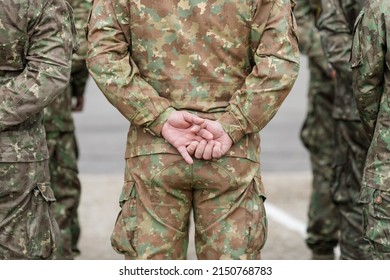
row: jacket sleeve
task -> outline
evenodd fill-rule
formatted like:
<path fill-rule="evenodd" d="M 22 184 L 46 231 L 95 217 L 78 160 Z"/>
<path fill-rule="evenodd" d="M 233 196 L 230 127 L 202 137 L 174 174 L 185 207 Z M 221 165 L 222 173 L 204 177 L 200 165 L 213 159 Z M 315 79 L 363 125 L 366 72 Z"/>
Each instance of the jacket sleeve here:
<path fill-rule="evenodd" d="M 299 57 L 298 42 L 296 34 L 296 24 L 295 19 L 292 13 L 292 6 L 290 0 L 277 0 L 271 1 L 272 5 L 269 15 L 265 16 L 266 24 L 264 30 L 259 33 L 261 37 L 253 56 L 254 65 L 251 73 L 247 76 L 241 89 L 234 93 L 231 99 L 226 113 L 223 114 L 219 120 L 225 130 L 236 144 L 245 134 L 256 133 L 260 131 L 273 117 L 292 88 L 299 72 Z M 263 24 L 262 10 L 260 6 L 255 13 L 252 29 L 256 29 Z"/>
<path fill-rule="evenodd" d="M 23 122 L 42 110 L 59 94 L 63 92 L 69 80 L 71 68 L 71 57 L 73 49 L 73 37 L 71 27 L 72 17 L 70 8 L 66 2 L 61 0 L 48 1 L 46 6 L 42 8 L 42 14 L 34 22 L 30 22 L 30 30 L 29 46 L 26 55 L 26 65 L 23 71 L 13 79 L 0 87 L 0 131 Z"/>
<path fill-rule="evenodd" d="M 131 38 L 130 37 L 128 11 L 127 1 L 101 0 L 94 0 L 91 15 L 87 28 L 87 38 L 88 44 L 87 65 L 90 73 L 97 85 L 111 104 L 119 110 L 123 116 L 127 118 L 133 125 L 146 127 L 151 132 L 159 136 L 163 124 L 173 109 L 168 99 L 161 97 L 155 89 L 140 76 L 139 70 L 136 64 L 130 55 Z"/>
<path fill-rule="evenodd" d="M 72 91 L 72 96 L 83 96 L 85 91 L 86 84 L 89 77 L 89 73 L 86 64 L 87 47 L 87 43 L 85 33 L 85 28 L 92 5 L 91 0 L 71 0 L 69 2 L 73 8 L 74 14 L 74 19 L 77 32 L 77 38 L 79 45 L 78 51 L 73 54 L 72 59 L 71 85 Z"/>
<path fill-rule="evenodd" d="M 364 127 L 367 132 L 370 140 L 374 133 L 375 126 L 384 89 L 384 77 L 385 57 L 386 55 L 384 46 L 386 46 L 386 25 L 382 22 L 381 17 L 374 15 L 368 11 L 362 12 L 357 19 L 352 48 L 351 62 L 353 78 L 353 87 L 359 113 Z"/>
<path fill-rule="evenodd" d="M 351 29 L 345 12 L 339 0 L 321 0 L 321 12 L 318 20 L 317 25 L 321 33 L 322 44 L 328 60 L 336 70 L 338 72 L 350 73 L 350 68 L 349 63 L 351 47 L 352 35 Z"/>
<path fill-rule="evenodd" d="M 297 32 L 299 40 L 299 49 L 302 54 L 307 55 L 327 76 L 330 70 L 328 61 L 326 57 L 322 46 L 321 37 L 320 33 L 316 26 L 316 17 L 317 11 L 313 10 L 309 0 L 296 0 L 296 6 L 294 12 L 297 22 Z"/>

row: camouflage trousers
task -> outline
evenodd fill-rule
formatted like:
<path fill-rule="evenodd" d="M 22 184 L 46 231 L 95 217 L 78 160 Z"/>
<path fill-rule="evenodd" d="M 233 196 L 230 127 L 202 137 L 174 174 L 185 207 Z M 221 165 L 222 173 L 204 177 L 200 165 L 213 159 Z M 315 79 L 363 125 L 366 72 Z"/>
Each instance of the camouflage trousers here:
<path fill-rule="evenodd" d="M 75 222 L 77 226 L 78 215 L 77 210 L 79 205 L 81 193 L 81 185 L 78 176 L 76 149 L 76 141 L 73 132 L 55 132 L 47 131 L 47 140 L 50 157 L 50 161 L 49 165 L 50 169 L 51 183 L 57 202 L 54 206 L 53 211 L 60 229 L 60 239 L 57 252 L 54 259 L 73 259 L 73 250 L 72 237 L 74 240 L 74 232 L 78 233 L 78 228 L 74 228 Z"/>
<path fill-rule="evenodd" d="M 308 111 L 301 132 L 301 140 L 309 152 L 312 170 L 312 188 L 308 213 L 308 220 L 306 244 L 312 251 L 312 259 L 334 259 L 334 248 L 337 246 L 339 238 L 339 214 L 331 196 L 331 187 L 334 175 L 333 164 L 335 153 L 335 146 L 334 133 L 335 121 L 331 116 L 333 107 L 334 93 L 334 83 L 331 78 L 327 77 L 319 67 L 309 61 L 310 71 L 310 80 L 308 100 Z"/>
<path fill-rule="evenodd" d="M 30 162 L 0 163 L 0 259 L 52 259 L 59 236 L 59 231 L 58 226 L 50 210 L 50 206 L 55 200 L 54 195 L 50 186 L 49 178 L 48 161 Z"/>
<path fill-rule="evenodd" d="M 260 259 L 260 251 L 265 243 L 267 230 L 267 221 L 263 202 L 265 198 L 259 170 L 259 164 L 246 159 L 226 157 L 218 160 L 209 161 L 195 160 L 193 165 L 187 165 L 180 156 L 171 154 L 157 154 L 146 156 L 140 156 L 127 159 L 126 164 L 125 181 L 120 198 L 121 211 L 118 216 L 111 239 L 113 248 L 118 252 L 124 254 L 126 259 L 185 259 L 187 254 L 190 213 L 193 209 L 195 226 L 195 245 L 198 259 Z"/>
<path fill-rule="evenodd" d="M 336 128 L 335 132 L 336 138 L 335 179 L 332 188 L 332 195 L 340 213 L 340 241 L 341 259 L 372 259 L 369 247 L 369 243 L 364 239 L 363 218 L 363 207 L 358 200 L 361 189 L 363 172 L 366 155 L 368 150 L 369 144 L 366 134 L 360 121 L 356 121 L 336 120 Z"/>
<path fill-rule="evenodd" d="M 372 247 L 370 247 L 373 259 L 380 260 L 390 260 L 390 192 L 368 187 L 363 187 L 361 192 L 359 201 L 363 204 L 363 213 L 364 219 L 365 237 Z"/>

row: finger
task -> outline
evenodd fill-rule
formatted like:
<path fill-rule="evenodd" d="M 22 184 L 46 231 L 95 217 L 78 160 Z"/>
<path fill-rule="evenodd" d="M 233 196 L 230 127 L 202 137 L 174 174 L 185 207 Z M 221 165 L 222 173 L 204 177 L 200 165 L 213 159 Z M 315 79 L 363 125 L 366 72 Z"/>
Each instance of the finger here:
<path fill-rule="evenodd" d="M 196 132 L 198 135 L 207 140 L 212 140 L 214 137 L 212 133 L 205 129 L 201 129 L 197 132 Z"/>
<path fill-rule="evenodd" d="M 193 125 L 190 127 L 190 131 L 195 134 L 199 133 L 200 129 L 201 131 L 201 126 L 199 125 L 195 125 L 197 124 Z"/>
<path fill-rule="evenodd" d="M 203 157 L 203 159 L 207 160 L 211 160 L 212 158 L 212 153 L 215 142 L 215 141 L 210 140 L 212 141 L 210 141 L 208 142 L 204 150 Z"/>
<path fill-rule="evenodd" d="M 202 118 L 194 114 L 192 114 L 186 111 L 183 111 L 183 117 L 185 121 L 195 124 L 197 124 L 199 125 L 204 123 L 205 119 Z"/>
<path fill-rule="evenodd" d="M 193 141 L 201 142 L 202 140 L 206 140 L 204 138 L 198 135 L 195 135 L 195 140 Z"/>
<path fill-rule="evenodd" d="M 178 150 L 180 154 L 183 158 L 188 164 L 193 164 L 193 160 L 189 153 L 188 154 L 187 150 L 185 146 L 181 146 L 176 149 Z"/>
<path fill-rule="evenodd" d="M 215 142 L 212 153 L 212 157 L 216 159 L 218 159 L 222 157 L 222 152 L 221 147 L 222 149 L 221 143 L 217 142 Z"/>
<path fill-rule="evenodd" d="M 199 141 L 192 141 L 187 147 L 187 149 L 186 147 L 188 153 L 191 155 L 193 155 L 199 143 Z"/>
<path fill-rule="evenodd" d="M 207 141 L 206 140 L 202 140 L 198 145 L 196 149 L 195 154 L 194 153 L 195 158 L 201 159 L 203 156 L 204 150 L 207 144 Z"/>

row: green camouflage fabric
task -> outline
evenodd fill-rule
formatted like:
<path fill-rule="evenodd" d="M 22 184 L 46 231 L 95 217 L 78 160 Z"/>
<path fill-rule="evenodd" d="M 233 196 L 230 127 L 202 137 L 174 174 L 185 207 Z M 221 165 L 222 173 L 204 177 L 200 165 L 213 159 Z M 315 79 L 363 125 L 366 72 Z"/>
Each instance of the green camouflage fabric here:
<path fill-rule="evenodd" d="M 48 162 L 46 161 L 8 163 L 0 162 L 0 172 L 1 176 L 0 185 L 0 259 L 51 259 L 55 253 L 59 237 L 59 228 L 54 216 L 50 210 L 51 205 L 55 202 L 55 198 L 49 182 Z"/>
<path fill-rule="evenodd" d="M 70 82 L 65 91 L 54 100 L 49 106 L 45 108 L 44 122 L 47 135 L 47 140 L 50 157 L 50 170 L 52 187 L 57 200 L 53 210 L 61 231 L 61 237 L 55 259 L 73 259 L 73 251 L 72 247 L 77 246 L 77 238 L 72 244 L 73 232 L 78 236 L 80 229 L 78 226 L 72 230 L 73 221 L 79 224 L 77 210 L 80 201 L 81 191 L 81 185 L 78 177 L 77 156 L 77 145 L 74 130 L 75 128 L 72 113 L 72 98 L 76 96 L 83 96 L 87 80 L 89 76 L 88 70 L 86 66 L 86 39 L 84 30 L 92 4 L 90 0 L 68 0 L 72 7 L 77 34 L 77 40 L 79 47 L 72 57 L 72 68 Z"/>
<path fill-rule="evenodd" d="M 331 194 L 331 187 L 334 175 L 333 166 L 335 148 L 334 137 L 334 119 L 330 117 L 332 115 L 334 96 L 335 92 L 334 81 L 329 72 L 330 70 L 329 64 L 322 47 L 320 34 L 315 25 L 319 9 L 319 2 L 312 0 L 296 0 L 297 4 L 294 11 L 296 17 L 298 28 L 299 46 L 301 53 L 308 56 L 310 76 L 308 98 L 308 108 L 306 117 L 301 130 L 301 140 L 310 153 L 310 157 L 312 170 L 312 189 L 308 212 L 308 221 L 306 243 L 311 250 L 313 259 L 335 259 L 334 250 L 338 243 L 339 235 L 339 214 L 335 204 L 333 202 Z"/>
<path fill-rule="evenodd" d="M 125 254 L 126 259 L 186 259 L 188 240 L 189 216 L 191 212 L 191 206 L 194 202 L 195 239 L 197 259 L 260 259 L 260 250 L 265 244 L 267 232 L 267 223 L 264 206 L 264 192 L 260 177 L 259 164 L 243 158 L 226 157 L 216 161 L 208 161 L 196 160 L 192 166 L 185 163 L 179 155 L 155 154 L 157 155 L 133 157 L 127 160 L 124 185 L 120 199 L 122 209 L 118 216 L 111 239 L 113 247 L 118 253 Z M 227 170 L 226 166 L 231 166 L 232 170 Z"/>
<path fill-rule="evenodd" d="M 335 138 L 334 181 L 331 191 L 333 199 L 340 212 L 340 238 L 339 242 L 341 254 L 340 259 L 371 259 L 368 242 L 363 238 L 362 213 L 362 207 L 357 201 L 360 190 L 365 159 L 369 144 L 358 113 L 352 87 L 352 73 L 349 62 L 351 51 L 353 26 L 357 16 L 363 5 L 364 0 L 321 0 L 321 11 L 317 23 L 320 32 L 325 52 L 329 61 L 337 73 L 335 94 L 333 106 L 333 117 L 335 121 L 334 140 Z"/>
<path fill-rule="evenodd" d="M 337 72 L 337 76 L 336 89 L 333 112 L 333 116 L 338 119 L 351 120 L 360 120 L 353 94 L 351 86 L 351 71 L 349 62 L 350 58 L 352 37 L 353 26 L 356 18 L 363 5 L 365 0 L 321 0 L 321 11 L 317 23 L 322 35 L 325 52 L 329 61 Z"/>
<path fill-rule="evenodd" d="M 77 160 L 75 151 L 76 149 L 76 140 L 73 133 L 63 132 L 57 132 L 49 131 L 47 134 L 47 140 L 50 156 L 50 160 L 49 164 L 52 189 L 57 200 L 53 208 L 53 212 L 60 229 L 61 236 L 57 251 L 54 257 L 56 259 L 73 259 L 72 226 L 73 222 L 78 218 L 77 210 L 80 202 L 81 186 L 78 176 Z"/>
<path fill-rule="evenodd" d="M 390 259 L 390 242 L 389 238 L 390 226 L 390 183 L 388 175 L 390 171 L 389 150 L 390 138 L 388 134 L 390 109 L 388 100 L 390 93 L 390 2 L 374 0 L 368 1 L 356 22 L 351 60 L 353 76 L 353 86 L 358 109 L 364 126 L 371 141 L 366 160 L 363 178 L 363 186 L 360 196 L 360 200 L 364 205 L 365 227 L 365 237 L 369 240 L 375 259 Z"/>
<path fill-rule="evenodd" d="M 43 122 L 43 109 L 59 94 L 63 92 L 69 80 L 71 68 L 70 62 L 73 46 L 73 39 L 71 29 L 71 7 L 63 0 L 1 0 L 0 19 L 0 175 L 0 259 L 47 259 L 53 256 L 58 233 L 58 227 L 49 209 L 55 199 L 49 182 L 48 153 Z"/>
<path fill-rule="evenodd" d="M 89 75 L 86 65 L 87 44 L 84 29 L 86 25 L 89 13 L 92 5 L 90 0 L 68 0 L 73 9 L 73 14 L 77 35 L 78 48 L 72 57 L 72 69 L 70 82 L 68 86 L 70 88 L 64 93 L 57 97 L 55 101 L 50 104 L 45 110 L 45 127 L 46 131 L 65 131 L 74 132 L 74 123 L 71 110 L 72 106 L 72 97 L 80 96 L 84 95 L 86 85 Z"/>
<path fill-rule="evenodd" d="M 299 52 L 296 34 L 296 25 L 290 0 L 236 1 L 174 0 L 161 1 L 141 0 L 130 1 L 110 0 L 98 0 L 93 2 L 93 8 L 87 31 L 88 45 L 87 64 L 91 75 L 107 98 L 130 122 L 126 152 L 127 164 L 131 170 L 126 180 L 136 183 L 129 205 L 152 199 L 146 190 L 154 176 L 160 170 L 165 175 L 156 179 L 161 188 L 160 205 L 148 205 L 137 207 L 139 221 L 133 222 L 134 208 L 124 204 L 113 234 L 113 245 L 116 250 L 125 254 L 127 258 L 145 259 L 158 258 L 184 258 L 188 239 L 188 212 L 202 207 L 203 202 L 212 208 L 195 216 L 197 228 L 197 249 L 199 258 L 260 258 L 260 251 L 266 230 L 258 224 L 266 218 L 262 210 L 262 200 L 253 198 L 252 183 L 257 173 L 260 154 L 260 137 L 258 132 L 271 120 L 292 88 L 299 70 Z M 181 181 L 191 178 L 181 168 L 190 168 L 179 156 L 178 151 L 161 137 L 161 130 L 167 118 L 175 110 L 185 110 L 213 120 L 218 120 L 235 143 L 221 161 L 220 174 L 213 172 L 215 178 L 207 179 L 207 166 L 217 164 L 217 161 L 200 161 L 200 167 L 206 172 L 192 183 L 189 190 L 192 195 L 181 198 Z M 247 219 L 246 215 L 257 215 L 255 228 L 260 228 L 257 233 L 250 226 L 244 231 L 238 221 Z M 245 177 L 237 173 L 237 187 L 229 180 L 220 177 L 246 168 Z M 219 193 L 219 187 L 222 183 L 224 189 L 235 188 L 244 195 L 231 192 Z M 132 193 L 125 183 L 124 194 Z M 142 179 L 133 178 L 138 169 Z M 163 218 L 168 208 L 173 208 L 168 216 Z M 167 173 L 172 183 L 166 185 Z M 172 156 L 178 163 L 170 165 Z M 153 239 L 144 242 L 143 235 Z M 244 205 L 234 199 L 240 197 Z M 229 215 L 229 207 L 235 214 Z M 197 197 L 203 191 L 205 196 Z M 160 213 L 159 207 L 165 205 Z"/>

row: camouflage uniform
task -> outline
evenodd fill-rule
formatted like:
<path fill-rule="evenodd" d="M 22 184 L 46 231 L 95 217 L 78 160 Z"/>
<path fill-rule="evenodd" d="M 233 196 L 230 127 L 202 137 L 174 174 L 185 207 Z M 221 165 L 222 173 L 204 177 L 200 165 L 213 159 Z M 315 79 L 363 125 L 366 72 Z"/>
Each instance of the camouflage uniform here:
<path fill-rule="evenodd" d="M 338 211 L 332 199 L 330 192 L 334 174 L 333 167 L 333 161 L 335 156 L 334 131 L 334 119 L 329 117 L 332 113 L 334 94 L 334 80 L 331 76 L 329 64 L 325 56 L 321 43 L 320 33 L 315 25 L 319 9 L 319 4 L 314 0 L 297 0 L 297 5 L 294 12 L 297 20 L 298 28 L 299 46 L 301 53 L 307 55 L 309 60 L 310 81 L 308 99 L 308 111 L 301 132 L 301 140 L 310 153 L 310 157 L 313 177 L 312 186 L 312 190 L 308 215 L 308 222 L 306 244 L 312 250 L 312 259 L 334 259 L 334 249 L 337 245 L 339 236 L 339 216 Z"/>
<path fill-rule="evenodd" d="M 332 188 L 333 198 L 340 212 L 341 219 L 340 226 L 340 238 L 339 243 L 341 251 L 341 259 L 371 259 L 368 242 L 363 239 L 362 208 L 358 201 L 364 164 L 369 143 L 358 114 L 352 88 L 352 75 L 349 62 L 351 50 L 353 26 L 356 18 L 363 5 L 364 0 L 321 0 L 321 13 L 317 23 L 322 35 L 324 47 L 330 63 L 337 72 L 336 89 L 332 116 L 335 120 L 336 157 L 334 162 L 335 174 L 334 184 Z"/>
<path fill-rule="evenodd" d="M 49 156 L 47 148 L 43 123 L 43 110 L 59 93 L 63 92 L 69 79 L 71 66 L 70 62 L 73 44 L 71 29 L 71 9 L 65 1 L 59 0 L 1 0 L 0 21 L 0 179 L 0 259 L 47 259 L 52 257 L 58 237 L 58 226 L 49 208 L 55 199 L 50 184 L 48 161 Z"/>
<path fill-rule="evenodd" d="M 299 56 L 294 19 L 290 0 L 249 1 L 224 1 L 188 0 L 144 1 L 96 0 L 93 5 L 93 11 L 88 27 L 88 40 L 89 46 L 87 63 L 91 74 L 106 97 L 131 123 L 127 141 L 125 182 L 120 199 L 121 211 L 118 216 L 112 237 L 112 246 L 129 259 L 185 259 L 188 241 L 188 225 L 190 209 L 194 210 L 196 251 L 199 259 L 258 259 L 266 239 L 267 225 L 263 202 L 264 192 L 260 176 L 260 143 L 259 132 L 272 118 L 291 89 L 299 71 Z M 162 127 L 171 113 L 176 110 L 184 110 L 212 120 L 218 120 L 235 143 L 225 156 L 217 160 L 197 160 L 191 165 L 187 165 L 176 149 L 161 136 Z"/>
<path fill-rule="evenodd" d="M 45 110 L 45 127 L 47 135 L 47 140 L 50 157 L 50 165 L 51 183 L 57 202 L 54 206 L 55 217 L 60 228 L 61 233 L 61 237 L 55 259 L 73 259 L 72 246 L 72 231 L 77 235 L 79 231 L 77 209 L 79 204 L 81 192 L 81 185 L 78 177 L 77 158 L 77 145 L 74 130 L 75 129 L 72 114 L 72 96 L 83 96 L 88 74 L 85 61 L 86 53 L 86 42 L 85 33 L 83 29 L 86 24 L 91 6 L 90 2 L 86 0 L 68 0 L 74 11 L 74 17 L 80 46 L 72 58 L 72 66 L 71 79 L 64 93 L 57 97 Z M 72 229 L 74 222 L 76 227 Z M 74 242 L 78 242 L 76 237 Z"/>
<path fill-rule="evenodd" d="M 362 121 L 371 142 L 368 152 L 363 177 L 363 183 L 360 200 L 364 205 L 363 211 L 365 220 L 365 236 L 371 244 L 374 259 L 390 259 L 390 222 L 390 192 L 389 169 L 390 165 L 389 156 L 390 143 L 389 132 L 389 123 L 390 109 L 389 105 L 390 87 L 390 1 L 372 0 L 367 3 L 356 22 L 356 26 L 352 52 L 353 81 L 355 97 Z"/>

